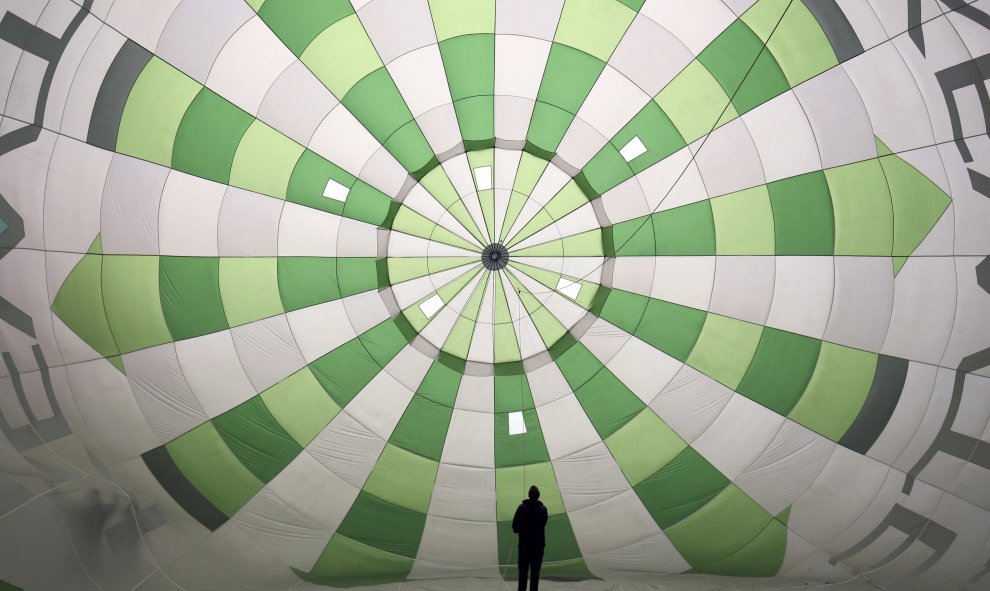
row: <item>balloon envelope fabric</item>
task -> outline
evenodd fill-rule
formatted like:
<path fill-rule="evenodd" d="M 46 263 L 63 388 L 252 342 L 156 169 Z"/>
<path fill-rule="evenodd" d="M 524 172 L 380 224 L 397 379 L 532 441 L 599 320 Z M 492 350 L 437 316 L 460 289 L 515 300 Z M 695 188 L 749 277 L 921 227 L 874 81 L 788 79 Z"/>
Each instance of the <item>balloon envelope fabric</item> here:
<path fill-rule="evenodd" d="M 791 0 L 0 0 L 0 590 L 263 590 L 369 586 L 382 589 L 499 589 L 517 577 L 512 515 L 532 484 L 549 511 L 543 572 L 551 589 L 784 588 L 986 589 L 990 583 L 990 106 L 990 1 Z"/>

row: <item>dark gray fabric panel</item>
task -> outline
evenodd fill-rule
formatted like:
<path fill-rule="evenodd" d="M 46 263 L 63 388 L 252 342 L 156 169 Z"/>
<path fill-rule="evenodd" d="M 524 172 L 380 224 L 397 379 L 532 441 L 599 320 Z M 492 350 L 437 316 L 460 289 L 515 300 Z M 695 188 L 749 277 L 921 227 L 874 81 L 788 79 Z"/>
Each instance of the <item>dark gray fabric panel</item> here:
<path fill-rule="evenodd" d="M 143 454 L 142 458 L 159 483 L 183 509 L 208 529 L 214 531 L 227 521 L 228 517 L 201 494 L 188 480 L 174 462 L 165 447 L 161 446 Z"/>
<path fill-rule="evenodd" d="M 861 454 L 866 454 L 885 428 L 898 402 L 905 383 L 909 362 L 903 359 L 880 355 L 878 359 L 877 368 L 870 391 L 858 416 L 838 443 Z"/>
<path fill-rule="evenodd" d="M 840 7 L 836 4 L 835 0 L 803 0 L 805 5 L 819 23 L 826 35 L 839 61 L 843 62 L 863 53 L 864 49 L 858 36 Z"/>
<path fill-rule="evenodd" d="M 151 53 L 134 42 L 128 39 L 123 45 L 112 63 L 99 90 L 90 122 L 87 141 L 91 144 L 111 151 L 115 150 L 120 121 L 128 97 L 138 77 L 152 57 Z"/>

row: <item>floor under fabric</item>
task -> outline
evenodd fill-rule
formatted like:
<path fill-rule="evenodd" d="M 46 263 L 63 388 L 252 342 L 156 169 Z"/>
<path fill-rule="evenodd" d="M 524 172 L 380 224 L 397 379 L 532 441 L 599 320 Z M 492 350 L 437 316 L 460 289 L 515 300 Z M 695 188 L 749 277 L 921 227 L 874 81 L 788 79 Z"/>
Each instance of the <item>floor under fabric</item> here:
<path fill-rule="evenodd" d="M 663 576 L 651 575 L 648 579 L 638 580 L 634 579 L 624 580 L 570 582 L 541 580 L 540 589 L 547 591 L 840 591 L 866 591 L 889 590 L 887 588 L 860 578 L 849 581 L 824 582 L 787 579 L 758 579 L 701 575 L 673 575 Z M 516 590 L 516 582 L 496 579 L 463 578 L 459 579 L 428 580 L 351 588 L 355 591 L 453 591 L 457 590 L 502 591 Z"/>

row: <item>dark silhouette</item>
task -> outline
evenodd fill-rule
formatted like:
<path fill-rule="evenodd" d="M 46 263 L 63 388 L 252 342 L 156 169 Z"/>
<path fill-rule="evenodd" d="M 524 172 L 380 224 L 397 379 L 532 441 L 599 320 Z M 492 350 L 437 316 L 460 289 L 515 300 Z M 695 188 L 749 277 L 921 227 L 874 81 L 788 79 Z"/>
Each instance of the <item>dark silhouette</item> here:
<path fill-rule="evenodd" d="M 545 540 L 544 532 L 548 517 L 547 508 L 539 501 L 540 491 L 535 485 L 530 487 L 528 494 L 528 499 L 523 500 L 515 513 L 512 523 L 512 529 L 519 537 L 518 551 L 519 555 L 519 580 L 518 591 L 526 591 L 527 575 L 531 579 L 530 591 L 538 591 L 539 575 L 544 554 Z"/>

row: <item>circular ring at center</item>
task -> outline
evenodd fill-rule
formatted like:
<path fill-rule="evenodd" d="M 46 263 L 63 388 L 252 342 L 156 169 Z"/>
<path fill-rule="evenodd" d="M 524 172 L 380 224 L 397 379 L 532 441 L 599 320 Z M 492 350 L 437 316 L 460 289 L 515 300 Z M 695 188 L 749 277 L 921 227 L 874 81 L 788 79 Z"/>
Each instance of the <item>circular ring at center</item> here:
<path fill-rule="evenodd" d="M 509 253 L 506 247 L 500 243 L 492 243 L 485 247 L 481 256 L 481 263 L 490 271 L 495 271 L 503 269 L 509 263 Z"/>

